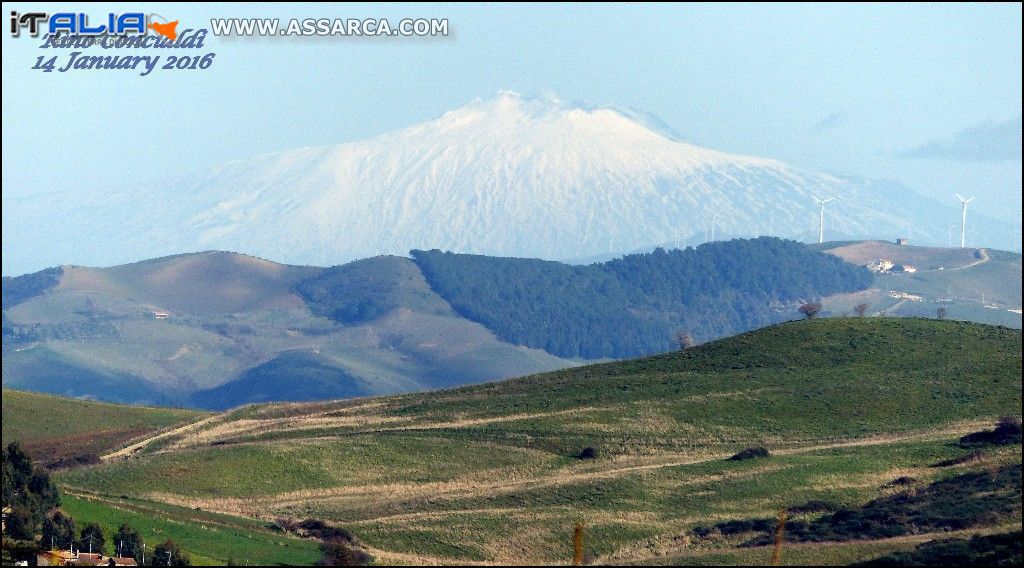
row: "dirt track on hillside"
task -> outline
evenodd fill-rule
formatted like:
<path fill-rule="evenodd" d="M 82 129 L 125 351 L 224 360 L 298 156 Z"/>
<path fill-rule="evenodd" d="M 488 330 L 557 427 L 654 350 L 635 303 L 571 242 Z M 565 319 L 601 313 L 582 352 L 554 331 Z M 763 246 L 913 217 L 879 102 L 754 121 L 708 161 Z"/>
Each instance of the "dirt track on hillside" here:
<path fill-rule="evenodd" d="M 297 491 L 268 496 L 241 498 L 196 499 L 165 493 L 148 494 L 147 498 L 187 507 L 198 507 L 205 510 L 259 517 L 294 506 L 316 504 L 321 505 L 335 501 L 348 503 L 371 502 L 377 505 L 420 499 L 463 499 L 555 487 L 645 473 L 667 468 L 687 466 L 724 460 L 729 453 L 717 453 L 701 456 L 670 454 L 658 457 L 655 462 L 631 465 L 619 465 L 613 462 L 605 469 L 574 471 L 558 471 L 548 475 L 540 475 L 519 479 L 501 479 L 503 471 L 499 470 L 477 474 L 471 479 L 418 483 L 379 483 Z M 785 449 L 775 450 L 775 455 L 794 455 L 840 448 L 887 445 L 915 441 L 931 441 L 958 437 L 985 426 L 989 422 L 971 421 L 951 424 L 941 428 L 909 433 L 852 439 Z M 483 482 L 481 478 L 495 479 Z"/>

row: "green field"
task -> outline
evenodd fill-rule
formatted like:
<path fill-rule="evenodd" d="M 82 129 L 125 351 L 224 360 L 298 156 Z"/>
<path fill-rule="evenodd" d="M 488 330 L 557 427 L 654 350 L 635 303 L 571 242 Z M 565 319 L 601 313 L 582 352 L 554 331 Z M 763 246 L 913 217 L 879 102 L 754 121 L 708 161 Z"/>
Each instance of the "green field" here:
<path fill-rule="evenodd" d="M 233 560 L 236 564 L 273 565 L 281 564 L 310 565 L 319 557 L 318 542 L 296 538 L 269 530 L 263 524 L 246 519 L 127 499 L 75 495 L 64 492 L 61 509 L 73 517 L 80 526 L 90 522 L 100 523 L 107 535 L 115 533 L 121 524 L 126 523 L 142 535 L 150 551 L 168 539 L 172 539 L 190 555 L 194 563 L 205 565 L 223 565 Z M 108 553 L 112 552 L 113 543 L 108 542 Z"/>
<path fill-rule="evenodd" d="M 577 519 L 587 523 L 587 550 L 603 562 L 674 563 L 752 562 L 759 551 L 692 542 L 690 530 L 701 522 L 771 516 L 779 509 L 817 499 L 853 507 L 891 491 L 883 485 L 905 475 L 924 483 L 971 469 L 1020 462 L 1020 446 L 985 450 L 980 462 L 945 468 L 929 466 L 968 453 L 954 443 L 962 435 L 990 425 L 998 416 L 1021 414 L 1021 331 L 969 323 L 915 319 L 847 318 L 783 324 L 679 352 L 631 361 L 590 366 L 479 386 L 374 399 L 244 407 L 145 446 L 132 459 L 62 472 L 56 478 L 65 488 L 110 496 L 128 495 L 147 502 L 268 521 L 280 517 L 319 518 L 353 531 L 379 560 L 386 563 L 565 562 L 571 555 L 571 535 Z M 927 538 L 828 545 L 828 554 L 809 545 L 794 546 L 792 561 L 816 557 L 836 564 L 910 548 Z M 770 458 L 736 462 L 724 458 L 754 444 L 770 448 Z M 597 449 L 595 460 L 575 457 L 587 446 Z M 1000 523 L 1019 523 L 1019 514 Z"/>
<path fill-rule="evenodd" d="M 19 441 L 35 459 L 45 464 L 51 464 L 59 460 L 88 455 L 97 456 L 107 451 L 122 446 L 132 439 L 147 436 L 158 430 L 200 419 L 205 413 L 191 410 L 150 407 L 125 406 L 3 389 L 2 436 L 5 444 L 15 441 Z"/>

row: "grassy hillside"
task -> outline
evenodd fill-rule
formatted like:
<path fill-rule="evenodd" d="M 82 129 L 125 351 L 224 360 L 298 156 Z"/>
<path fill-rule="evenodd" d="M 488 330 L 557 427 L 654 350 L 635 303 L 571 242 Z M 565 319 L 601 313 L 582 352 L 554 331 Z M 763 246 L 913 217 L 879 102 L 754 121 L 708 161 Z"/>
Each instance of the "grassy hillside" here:
<path fill-rule="evenodd" d="M 972 470 L 1020 462 L 1020 446 L 986 448 L 977 460 L 946 468 L 932 465 L 969 454 L 954 441 L 1006 414 L 1019 416 L 1021 405 L 1021 332 L 962 322 L 910 319 L 866 318 L 801 321 L 775 326 L 678 353 L 572 369 L 486 385 L 376 399 L 247 407 L 213 418 L 197 428 L 158 440 L 128 460 L 63 472 L 57 478 L 64 486 L 106 497 L 128 495 L 141 501 L 261 519 L 318 517 L 351 529 L 383 562 L 564 562 L 571 557 L 572 528 L 578 519 L 587 523 L 587 551 L 605 562 L 694 563 L 766 559 L 771 553 L 763 548 L 736 550 L 694 540 L 693 527 L 724 520 L 772 517 L 779 509 L 817 500 L 856 507 L 893 491 L 885 484 L 903 476 L 925 483 Z M 922 534 L 918 540 L 858 542 L 820 548 L 800 544 L 794 558 L 849 562 L 911 548 L 936 536 Z M 772 454 L 767 458 L 731 462 L 725 458 L 748 446 L 766 446 Z M 1019 510 L 973 530 L 983 531 L 1020 523 Z M 594 448 L 592 459 L 579 458 L 584 448 Z"/>
<path fill-rule="evenodd" d="M 1022 265 L 1020 254 L 995 250 L 898 246 L 892 243 L 877 241 L 829 244 L 813 245 L 853 263 L 865 264 L 881 258 L 900 264 L 910 264 L 917 268 L 917 272 L 875 274 L 872 286 L 869 290 L 852 294 L 840 294 L 827 298 L 824 303 L 827 310 L 834 314 L 852 313 L 856 304 L 867 304 L 869 314 L 920 317 L 935 317 L 941 308 L 947 318 L 1006 326 L 1020 329 L 1022 325 L 1021 306 Z"/>
<path fill-rule="evenodd" d="M 266 310 L 272 308 L 282 309 L 299 304 L 289 289 L 305 279 L 319 274 L 322 268 L 286 265 L 242 254 L 211 251 L 202 253 L 171 256 L 103 269 L 67 267 L 60 286 L 64 289 L 100 293 L 114 297 L 128 296 L 141 304 L 173 314 L 195 314 L 240 313 Z"/>
<path fill-rule="evenodd" d="M 304 299 L 315 314 L 348 324 L 354 324 L 372 320 L 400 308 L 411 309 L 423 313 L 441 316 L 451 316 L 455 315 L 448 303 L 429 289 L 416 265 L 402 258 L 382 256 L 353 262 L 345 265 L 326 269 L 320 274 L 302 282 L 294 289 Z"/>
<path fill-rule="evenodd" d="M 976 248 L 949 248 L 902 245 L 887 241 L 855 241 L 842 243 L 826 243 L 822 245 L 811 245 L 811 248 L 820 249 L 840 257 L 849 262 L 860 265 L 866 265 L 878 259 L 888 259 L 896 264 L 913 266 L 921 270 L 955 269 L 964 267 L 976 261 Z"/>
<path fill-rule="evenodd" d="M 428 286 L 414 263 L 402 257 L 379 257 L 328 269 L 285 265 L 234 253 L 209 252 L 174 256 L 108 268 L 68 267 L 4 280 L 3 345 L 3 382 L 6 387 L 135 404 L 192 405 L 203 408 L 225 408 L 251 402 L 337 398 L 366 394 L 386 394 L 491 380 L 565 367 L 572 363 L 541 351 L 503 343 L 484 327 L 460 317 Z"/>
<path fill-rule="evenodd" d="M 268 529 L 265 523 L 255 522 L 250 519 L 207 513 L 179 507 L 152 504 L 124 498 L 111 498 L 65 493 L 62 497 L 61 509 L 80 525 L 93 522 L 100 524 L 107 535 L 115 534 L 120 524 L 127 523 L 142 535 L 150 549 L 170 538 L 180 545 L 196 565 L 225 565 L 232 560 L 237 565 L 311 565 L 319 558 L 318 545 L 315 541 L 288 536 Z M 108 553 L 112 552 L 112 543 L 108 543 Z"/>
<path fill-rule="evenodd" d="M 19 440 L 34 459 L 45 465 L 86 456 L 96 456 L 119 447 L 136 438 L 140 438 L 159 430 L 201 418 L 204 414 L 189 410 L 148 407 L 124 406 L 2 389 L 2 437 L 5 444 Z"/>
<path fill-rule="evenodd" d="M 279 355 L 270 361 L 245 372 L 242 377 L 215 388 L 196 392 L 192 396 L 192 403 L 198 407 L 222 410 L 247 403 L 271 402 L 283 400 L 300 401 L 366 396 L 374 394 L 373 386 L 355 376 L 345 369 L 343 362 L 308 351 L 289 351 Z"/>
<path fill-rule="evenodd" d="M 4 355 L 2 363 L 3 375 L 3 385 L 8 388 L 23 389 L 69 397 L 99 398 L 111 402 L 135 404 L 169 404 L 173 402 L 167 394 L 138 376 L 110 369 L 105 366 L 82 360 L 71 354 L 64 353 L 49 346 L 38 344 L 19 349 L 9 349 Z"/>
<path fill-rule="evenodd" d="M 2 277 L 2 307 L 4 311 L 34 297 L 38 296 L 59 283 L 62 272 L 62 268 L 49 268 L 32 274 L 19 277 Z"/>

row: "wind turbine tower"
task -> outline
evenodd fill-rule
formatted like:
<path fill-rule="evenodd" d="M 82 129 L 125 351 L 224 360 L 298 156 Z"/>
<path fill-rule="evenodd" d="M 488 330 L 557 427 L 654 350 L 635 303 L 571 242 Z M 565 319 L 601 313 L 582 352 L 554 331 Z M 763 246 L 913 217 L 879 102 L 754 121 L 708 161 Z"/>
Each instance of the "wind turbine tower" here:
<path fill-rule="evenodd" d="M 956 194 L 962 205 L 962 212 L 961 235 L 961 248 L 965 248 L 965 240 L 966 226 L 967 210 L 968 204 L 975 199 L 975 197 L 967 198 L 962 197 L 960 194 Z"/>
<path fill-rule="evenodd" d="M 829 198 L 821 200 L 816 197 L 814 197 L 815 202 L 819 205 L 819 244 L 823 243 L 824 229 L 824 208 L 825 204 L 829 202 L 834 200 L 836 198 Z"/>

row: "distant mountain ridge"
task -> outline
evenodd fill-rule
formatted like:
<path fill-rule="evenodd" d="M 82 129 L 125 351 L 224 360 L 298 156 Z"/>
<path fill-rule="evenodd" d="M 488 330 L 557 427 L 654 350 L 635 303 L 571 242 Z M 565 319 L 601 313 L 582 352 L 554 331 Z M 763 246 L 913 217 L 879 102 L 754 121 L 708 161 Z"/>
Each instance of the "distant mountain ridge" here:
<path fill-rule="evenodd" d="M 380 256 L 329 268 L 286 265 L 240 254 L 217 252 L 179 255 L 101 269 L 67 266 L 3 281 L 3 384 L 9 387 L 122 402 L 178 404 L 220 409 L 248 402 L 334 398 L 414 391 L 492 380 L 567 367 L 587 359 L 605 359 L 672 349 L 675 332 L 684 327 L 702 341 L 797 317 L 796 304 L 804 299 L 863 289 L 871 282 L 865 270 L 792 242 L 765 238 L 703 245 L 694 249 L 631 256 L 611 263 L 582 267 L 547 261 L 417 252 L 416 259 Z"/>
<path fill-rule="evenodd" d="M 413 257 L 433 289 L 465 317 L 484 324 L 506 341 L 538 348 L 563 357 L 624 358 L 666 351 L 678 347 L 673 331 L 684 331 L 700 341 L 734 334 L 793 318 L 795 303 L 825 296 L 861 291 L 872 283 L 868 271 L 833 257 L 820 255 L 800 243 L 762 236 L 756 239 L 709 243 L 694 248 L 630 255 L 603 263 L 580 266 L 530 259 L 514 259 L 414 250 Z"/>
<path fill-rule="evenodd" d="M 680 139 L 655 119 L 638 112 L 575 104 L 503 92 L 492 98 L 472 102 L 432 120 L 367 140 L 328 146 L 289 150 L 225 164 L 172 183 L 115 186 L 92 192 L 58 190 L 35 199 L 4 199 L 3 272 L 17 274 L 60 262 L 104 266 L 199 249 L 233 250 L 292 264 L 333 265 L 378 254 L 404 255 L 408 250 L 436 248 L 464 253 L 562 260 L 635 250 L 662 242 L 684 247 L 723 238 L 769 235 L 816 241 L 818 209 L 812 198 L 835 197 L 826 210 L 826 239 L 834 240 L 911 234 L 917 241 L 944 245 L 949 227 L 960 219 L 954 207 L 929 200 L 899 183 L 839 177 L 801 170 L 775 160 L 710 150 Z M 969 242 L 1010 249 L 1016 227 L 972 215 Z"/>

